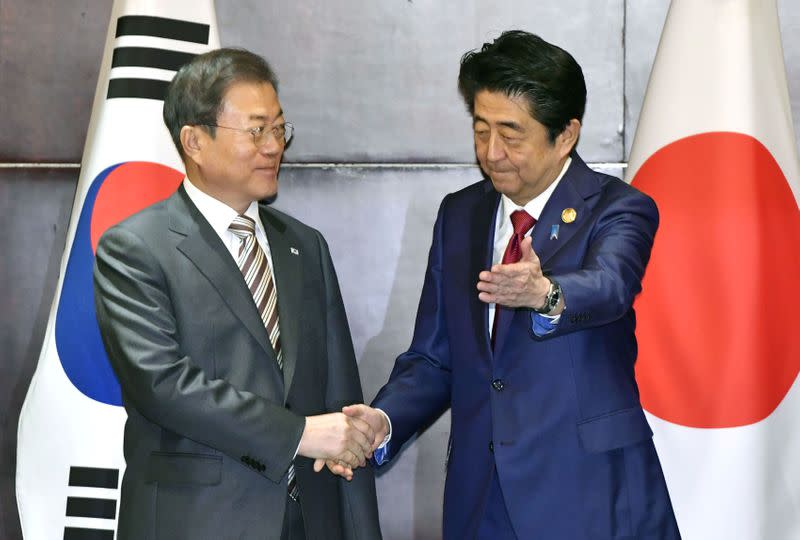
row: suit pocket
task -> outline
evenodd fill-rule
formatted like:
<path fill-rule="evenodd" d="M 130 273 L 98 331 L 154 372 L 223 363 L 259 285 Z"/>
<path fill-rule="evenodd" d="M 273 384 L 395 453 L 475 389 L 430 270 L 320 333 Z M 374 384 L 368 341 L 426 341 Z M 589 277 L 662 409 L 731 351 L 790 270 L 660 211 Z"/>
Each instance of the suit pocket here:
<path fill-rule="evenodd" d="M 580 422 L 577 427 L 582 446 L 586 451 L 591 453 L 604 452 L 632 445 L 652 437 L 652 432 L 641 408 L 636 407 L 613 412 Z"/>
<path fill-rule="evenodd" d="M 221 482 L 222 466 L 222 457 L 213 455 L 181 453 L 153 452 L 150 456 L 146 472 L 146 482 L 167 485 L 171 484 L 176 485 L 182 484 L 203 485 L 217 485 Z"/>

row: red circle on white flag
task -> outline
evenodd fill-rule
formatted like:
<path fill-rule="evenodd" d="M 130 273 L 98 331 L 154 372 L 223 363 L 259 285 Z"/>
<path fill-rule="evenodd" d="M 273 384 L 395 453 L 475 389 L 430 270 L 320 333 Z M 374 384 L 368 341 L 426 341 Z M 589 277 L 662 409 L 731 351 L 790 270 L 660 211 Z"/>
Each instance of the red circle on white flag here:
<path fill-rule="evenodd" d="M 714 428 L 748 425 L 764 419 L 779 405 L 800 371 L 800 210 L 782 170 L 767 149 L 753 137 L 737 133 L 715 132 L 683 138 L 657 151 L 642 166 L 631 183 L 655 199 L 662 217 L 640 295 L 636 301 L 639 349 L 636 373 L 645 409 L 664 420 L 691 427 Z"/>

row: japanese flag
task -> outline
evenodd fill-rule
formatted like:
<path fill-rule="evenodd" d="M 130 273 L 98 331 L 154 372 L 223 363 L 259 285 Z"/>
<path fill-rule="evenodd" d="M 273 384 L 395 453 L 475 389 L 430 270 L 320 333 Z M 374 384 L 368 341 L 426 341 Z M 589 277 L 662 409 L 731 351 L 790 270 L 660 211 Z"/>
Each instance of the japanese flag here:
<path fill-rule="evenodd" d="M 681 532 L 686 540 L 797 540 L 800 536 L 800 332 L 798 310 L 800 303 L 800 175 L 775 0 L 672 0 L 652 71 L 629 162 L 628 180 L 656 200 L 662 219 L 637 305 L 639 354 L 636 371 L 644 407 L 648 412 Z"/>

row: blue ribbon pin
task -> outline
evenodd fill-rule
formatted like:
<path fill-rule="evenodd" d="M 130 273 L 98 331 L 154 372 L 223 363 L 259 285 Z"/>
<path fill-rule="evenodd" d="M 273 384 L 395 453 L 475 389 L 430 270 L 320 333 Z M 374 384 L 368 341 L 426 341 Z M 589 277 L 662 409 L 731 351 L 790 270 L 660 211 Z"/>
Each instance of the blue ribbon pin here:
<path fill-rule="evenodd" d="M 551 227 L 550 236 L 550 240 L 558 239 L 559 227 L 561 226 L 558 224 L 553 224 Z"/>

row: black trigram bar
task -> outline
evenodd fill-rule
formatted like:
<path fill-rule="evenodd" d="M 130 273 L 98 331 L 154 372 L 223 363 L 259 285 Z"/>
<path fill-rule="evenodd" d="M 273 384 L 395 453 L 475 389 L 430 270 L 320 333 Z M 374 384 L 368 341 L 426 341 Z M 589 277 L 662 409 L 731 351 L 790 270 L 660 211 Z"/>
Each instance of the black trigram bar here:
<path fill-rule="evenodd" d="M 114 540 L 114 530 L 65 527 L 63 540 Z"/>
<path fill-rule="evenodd" d="M 68 497 L 67 502 L 66 515 L 70 517 L 79 517 L 109 519 L 115 519 L 116 515 L 116 500 L 111 499 L 76 497 Z"/>
<path fill-rule="evenodd" d="M 208 44 L 210 26 L 208 25 L 173 19 L 151 16 L 128 15 L 120 17 L 117 22 L 116 37 L 128 35 L 152 36 L 203 44 Z"/>
<path fill-rule="evenodd" d="M 107 95 L 107 99 L 118 98 L 139 98 L 159 100 L 163 101 L 169 81 L 156 80 L 151 79 L 119 78 L 109 80 L 109 86 Z"/>
<path fill-rule="evenodd" d="M 70 466 L 69 486 L 114 489 L 118 489 L 119 474 L 119 470 L 115 469 L 80 467 Z"/>
<path fill-rule="evenodd" d="M 185 64 L 189 62 L 195 55 L 195 54 L 163 49 L 143 47 L 119 47 L 114 50 L 112 60 L 112 68 L 121 67 L 146 67 L 157 68 L 176 71 Z"/>

